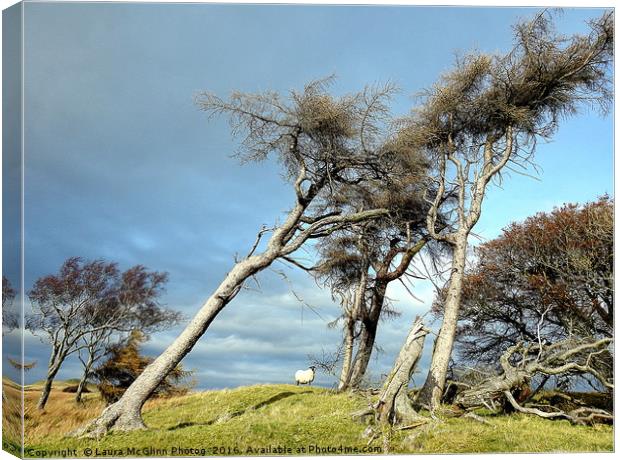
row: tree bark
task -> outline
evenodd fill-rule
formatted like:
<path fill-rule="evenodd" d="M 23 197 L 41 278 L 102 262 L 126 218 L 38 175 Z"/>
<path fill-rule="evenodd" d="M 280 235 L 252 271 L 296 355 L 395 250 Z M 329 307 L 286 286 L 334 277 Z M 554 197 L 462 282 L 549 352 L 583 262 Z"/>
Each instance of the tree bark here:
<path fill-rule="evenodd" d="M 376 405 L 377 419 L 383 424 L 393 425 L 397 423 L 406 424 L 425 419 L 414 410 L 412 402 L 407 393 L 408 386 L 413 372 L 422 354 L 425 338 L 428 332 L 420 319 L 416 318 L 393 366 L 392 370 L 384 382 L 381 395 Z"/>
<path fill-rule="evenodd" d="M 444 391 L 448 368 L 456 333 L 466 259 L 467 239 L 467 233 L 461 232 L 457 236 L 454 247 L 452 269 L 445 300 L 442 326 L 435 342 L 432 360 L 425 382 L 416 400 L 416 404 L 428 406 L 431 411 L 439 406 Z"/>
<path fill-rule="evenodd" d="M 77 387 L 75 399 L 76 403 L 81 403 L 82 399 L 82 394 L 86 385 L 89 373 L 93 364 L 93 357 L 89 354 L 88 360 L 85 364 L 84 371 L 81 379 Z"/>
<path fill-rule="evenodd" d="M 359 388 L 367 369 L 375 342 L 378 323 L 385 298 L 385 294 L 387 287 L 387 283 L 377 281 L 373 289 L 370 312 L 362 321 L 362 330 L 349 384 L 351 388 Z"/>
<path fill-rule="evenodd" d="M 352 363 L 354 344 L 355 325 L 363 308 L 368 278 L 368 266 L 365 266 L 362 270 L 356 291 L 352 308 L 347 316 L 344 331 L 344 350 L 343 363 L 339 382 L 338 391 L 344 391 L 350 387 L 352 367 Z"/>

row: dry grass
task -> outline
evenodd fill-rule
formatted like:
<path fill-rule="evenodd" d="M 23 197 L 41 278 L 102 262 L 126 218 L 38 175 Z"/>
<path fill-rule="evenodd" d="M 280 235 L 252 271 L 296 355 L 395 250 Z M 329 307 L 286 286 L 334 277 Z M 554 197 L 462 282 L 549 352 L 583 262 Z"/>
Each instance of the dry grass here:
<path fill-rule="evenodd" d="M 3 399 L 2 402 L 2 419 L 3 441 L 3 448 L 12 453 L 18 455 L 20 450 L 21 440 L 21 426 L 22 422 L 21 411 L 21 392 L 19 386 L 8 380 L 3 379 L 2 386 Z"/>
<path fill-rule="evenodd" d="M 24 415 L 26 444 L 40 442 L 51 437 L 61 436 L 78 428 L 90 420 L 98 416 L 105 407 L 96 388 L 89 388 L 92 392 L 83 394 L 83 401 L 79 405 L 74 401 L 75 394 L 61 391 L 74 383 L 58 381 L 54 383 L 50 396 L 44 411 L 39 411 L 36 406 L 43 386 L 39 383 L 25 386 L 24 391 L 24 398 L 25 408 Z M 12 382 L 4 380 L 3 387 L 7 398 L 3 406 L 3 425 L 5 441 L 18 444 L 21 437 L 21 398 L 19 386 Z M 145 406 L 146 411 L 157 407 L 162 404 L 171 404 L 176 398 L 150 400 Z"/>

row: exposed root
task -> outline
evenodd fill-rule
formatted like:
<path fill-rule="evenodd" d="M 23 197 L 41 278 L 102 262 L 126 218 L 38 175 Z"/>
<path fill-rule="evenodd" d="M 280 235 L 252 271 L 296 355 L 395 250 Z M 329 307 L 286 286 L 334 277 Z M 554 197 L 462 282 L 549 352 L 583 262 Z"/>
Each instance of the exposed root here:
<path fill-rule="evenodd" d="M 502 373 L 488 378 L 478 384 L 458 393 L 455 399 L 455 404 L 468 413 L 474 409 L 483 407 L 495 412 L 506 412 L 515 411 L 550 419 L 565 419 L 576 424 L 613 423 L 613 414 L 600 408 L 585 406 L 585 402 L 566 396 L 558 396 L 582 407 L 561 409 L 552 405 L 541 405 L 527 404 L 531 399 L 530 383 L 533 377 L 538 376 L 568 375 L 591 374 L 605 387 L 613 389 L 613 376 L 603 372 L 596 366 L 596 357 L 610 346 L 611 339 L 591 340 L 566 339 L 552 344 L 529 344 L 519 343 L 509 348 L 500 358 Z"/>
<path fill-rule="evenodd" d="M 547 412 L 534 408 L 521 406 L 514 398 L 510 392 L 506 391 L 505 394 L 506 398 L 514 408 L 519 412 L 538 416 L 543 418 L 552 419 L 562 418 L 570 421 L 571 423 L 583 425 L 591 425 L 595 423 L 609 423 L 613 422 L 613 415 L 601 409 L 586 407 L 581 407 L 568 412 L 557 410 L 553 412 Z"/>
<path fill-rule="evenodd" d="M 124 432 L 147 429 L 142 419 L 139 411 L 132 411 L 122 410 L 125 408 L 115 403 L 105 409 L 101 415 L 84 426 L 69 434 L 70 437 L 100 439 L 111 431 Z"/>

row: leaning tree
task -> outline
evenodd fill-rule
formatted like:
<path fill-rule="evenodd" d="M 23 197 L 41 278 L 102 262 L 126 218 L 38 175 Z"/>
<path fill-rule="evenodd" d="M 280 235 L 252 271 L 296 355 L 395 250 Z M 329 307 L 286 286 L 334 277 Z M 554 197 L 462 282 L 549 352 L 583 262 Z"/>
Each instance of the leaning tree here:
<path fill-rule="evenodd" d="M 401 135 L 411 140 L 433 160 L 437 193 L 428 197 L 431 205 L 426 221 L 429 234 L 436 240 L 445 242 L 452 247 L 451 275 L 448 281 L 443 309 L 443 321 L 435 343 L 433 357 L 425 383 L 417 398 L 419 402 L 434 408 L 439 404 L 443 391 L 456 332 L 466 258 L 468 236 L 479 219 L 487 187 L 507 169 L 520 172 L 531 162 L 537 140 L 550 138 L 555 132 L 562 117 L 573 115 L 580 108 L 591 105 L 606 109 L 611 99 L 611 80 L 609 72 L 613 56 L 613 14 L 609 11 L 590 23 L 590 35 L 563 36 L 557 33 L 544 11 L 530 22 L 515 26 L 515 46 L 509 53 L 502 55 L 469 54 L 458 60 L 454 70 L 446 74 L 424 95 L 422 104 L 415 110 Z M 437 217 L 441 210 L 454 213 L 455 221 L 454 228 L 440 230 Z M 457 196 L 456 205 L 444 200 L 446 192 Z"/>
<path fill-rule="evenodd" d="M 191 350 L 216 317 L 238 294 L 246 281 L 276 261 L 289 257 L 307 242 L 355 224 L 387 214 L 387 208 L 358 210 L 335 199 L 343 188 L 368 181 L 399 181 L 384 165 L 387 158 L 402 153 L 391 149 L 384 153 L 381 148 L 384 142 L 383 129 L 388 117 L 386 102 L 394 90 L 391 86 L 368 88 L 362 92 L 336 98 L 328 94 L 326 79 L 308 84 L 302 92 L 292 91 L 287 99 L 276 93 L 246 94 L 235 92 L 227 101 L 206 92 L 197 98 L 198 106 L 210 114 L 224 114 L 229 116 L 234 134 L 243 134 L 240 154 L 245 161 L 260 161 L 275 154 L 291 183 L 294 191 L 294 202 L 283 221 L 269 228 L 262 227 L 246 256 L 236 262 L 185 329 L 162 354 L 153 361 L 126 391 L 119 401 L 105 409 L 101 416 L 74 433 L 80 436 L 99 436 L 110 430 L 126 431 L 145 428 L 141 415 L 143 404 L 164 379 Z M 270 233 L 266 243 L 261 240 Z"/>

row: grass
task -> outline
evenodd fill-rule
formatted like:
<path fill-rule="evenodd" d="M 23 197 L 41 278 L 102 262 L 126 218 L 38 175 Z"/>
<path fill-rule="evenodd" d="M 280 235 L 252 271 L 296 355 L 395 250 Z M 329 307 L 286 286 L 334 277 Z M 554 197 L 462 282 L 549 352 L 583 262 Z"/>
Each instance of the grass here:
<path fill-rule="evenodd" d="M 308 454 L 381 453 L 382 441 L 379 437 L 371 442 L 363 434 L 366 426 L 351 419 L 350 414 L 367 406 L 367 400 L 359 395 L 334 393 L 323 388 L 287 385 L 258 385 L 227 390 L 207 391 L 166 399 L 159 399 L 148 402 L 144 411 L 144 419 L 150 430 L 127 433 L 111 434 L 99 440 L 74 439 L 64 436 L 100 413 L 103 408 L 96 392 L 87 394 L 84 405 L 77 406 L 73 401 L 73 394 L 60 391 L 68 384 L 60 382 L 55 384 L 45 413 L 39 413 L 35 407 L 39 389 L 37 385 L 29 386 L 25 392 L 26 410 L 26 456 L 64 456 L 85 456 L 85 449 L 92 449 L 91 456 L 123 456 L 128 455 L 181 456 Z M 539 452 L 613 452 L 613 428 L 608 426 L 580 427 L 561 421 L 550 421 L 523 415 L 486 417 L 490 424 L 482 424 L 470 419 L 446 418 L 420 428 L 394 432 L 390 444 L 392 453 Z M 5 383 L 5 393 L 18 394 L 20 390 Z M 10 431 L 5 431 L 5 441 L 11 442 Z"/>

